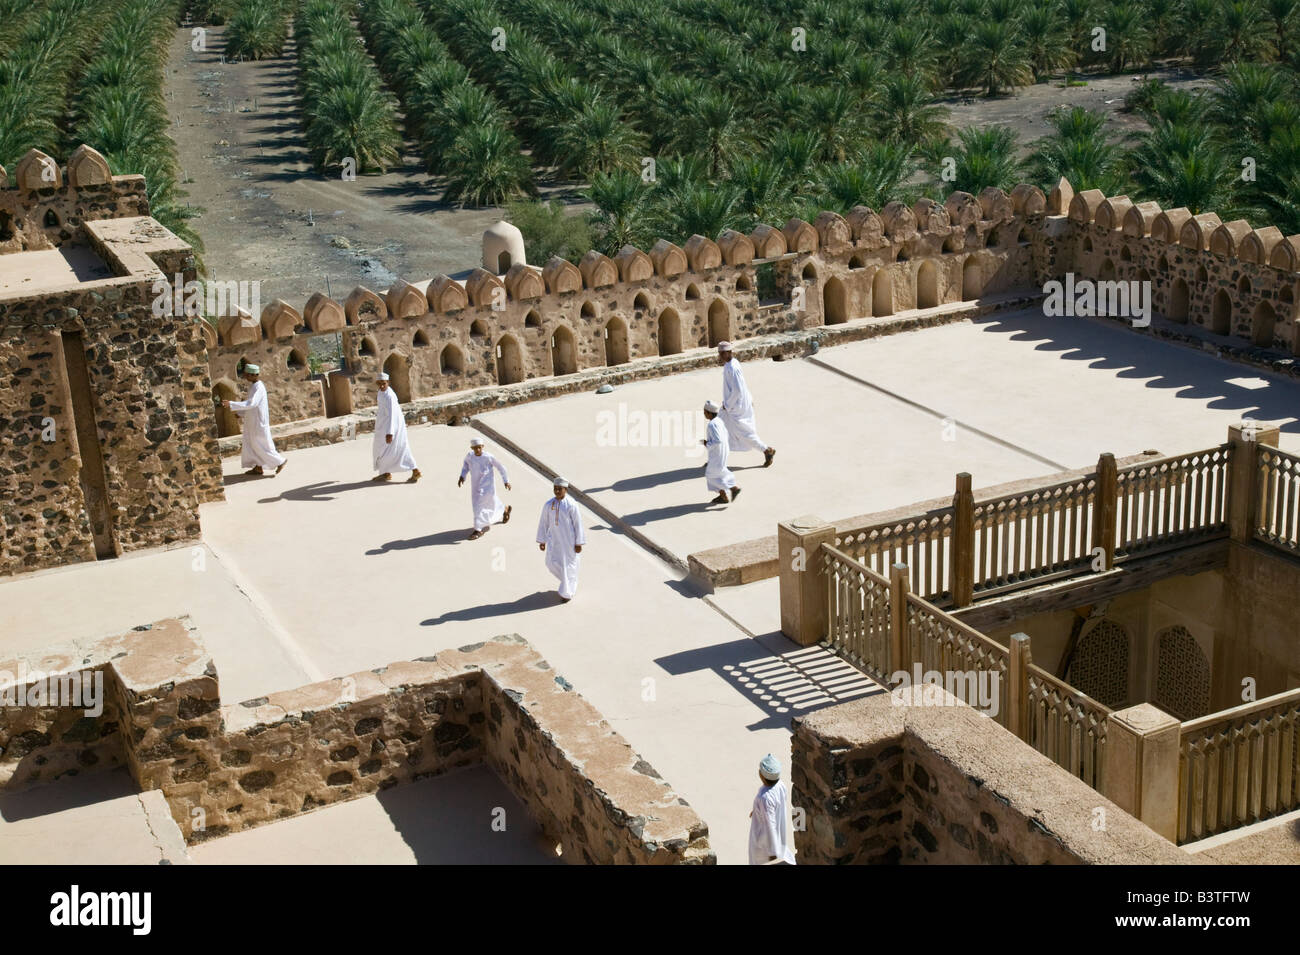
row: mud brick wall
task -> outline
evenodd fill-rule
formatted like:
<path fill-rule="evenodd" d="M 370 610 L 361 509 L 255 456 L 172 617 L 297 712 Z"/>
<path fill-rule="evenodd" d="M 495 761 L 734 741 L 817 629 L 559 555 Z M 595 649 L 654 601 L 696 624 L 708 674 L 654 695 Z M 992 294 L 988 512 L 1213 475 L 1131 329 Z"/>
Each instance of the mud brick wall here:
<path fill-rule="evenodd" d="M 197 502 L 220 492 L 211 410 L 203 417 L 204 384 L 196 352 L 184 352 L 182 342 L 194 347 L 186 319 L 153 316 L 149 284 L 130 280 L 105 280 L 58 296 L 55 305 L 46 296 L 0 301 L 0 367 L 5 370 L 8 385 L 0 391 L 0 493 L 5 499 L 6 532 L 0 550 L 0 572 L 5 574 L 92 558 L 92 533 L 81 479 L 86 450 L 78 439 L 64 349 L 67 334 L 81 334 L 90 391 L 88 401 L 103 462 L 102 514 L 106 514 L 117 553 L 199 537 Z M 46 417 L 54 419 L 54 442 L 41 440 Z"/>
<path fill-rule="evenodd" d="M 1189 864 L 1192 858 L 1010 733 L 945 693 L 942 698 L 955 705 L 925 705 L 904 689 L 832 707 L 796 720 L 793 744 L 793 806 L 805 808 L 808 824 L 794 836 L 800 864 Z M 1093 829 L 1097 808 L 1104 809 L 1105 829 Z"/>
<path fill-rule="evenodd" d="M 38 189 L 0 188 L 0 234 L 10 235 L 8 239 L 0 239 L 0 254 L 53 248 L 79 241 L 81 228 L 86 222 L 135 216 L 147 216 L 149 212 L 145 180 L 142 175 L 125 175 L 112 177 L 111 181 L 93 184 L 73 185 L 61 174 L 58 186 L 51 184 Z"/>
<path fill-rule="evenodd" d="M 487 761 L 525 804 L 546 833 L 558 843 L 567 862 L 593 864 L 711 864 L 716 860 L 707 840 L 708 826 L 676 791 L 612 729 L 599 713 L 544 661 L 520 642 L 502 665 L 486 670 L 486 721 L 484 725 Z"/>
<path fill-rule="evenodd" d="M 216 683 L 191 621 L 185 618 L 141 625 L 123 634 L 59 646 L 0 661 L 0 672 L 17 676 L 21 673 L 67 674 L 79 672 L 83 681 L 97 671 L 103 676 L 103 713 L 97 717 L 86 716 L 83 708 L 65 705 L 0 706 L 0 790 L 7 792 L 99 769 L 132 764 L 129 741 L 137 739 L 133 734 L 136 705 L 148 708 L 151 701 L 165 700 L 161 714 L 175 720 L 178 711 L 189 715 L 197 698 L 214 696 Z M 17 701 L 17 684 L 9 687 Z"/>
<path fill-rule="evenodd" d="M 401 280 L 382 293 L 358 286 L 341 302 L 317 294 L 297 307 L 281 300 L 267 304 L 260 316 L 232 315 L 221 320 L 210 366 L 214 388 L 240 390 L 233 371 L 241 357 L 259 365 L 271 399 L 273 424 L 324 414 L 333 417 L 373 407 L 375 376 L 387 370 L 402 404 L 469 389 L 577 373 L 739 340 L 947 304 L 1031 286 L 1048 267 L 1049 248 L 1039 240 L 1046 200 L 1040 190 L 1024 185 L 1009 194 L 990 189 L 978 197 L 956 192 L 942 205 L 925 199 L 910 207 L 894 202 L 878 213 L 858 206 L 847 217 L 824 211 L 812 224 L 794 218 L 780 228 L 760 224 L 749 236 L 727 230 L 715 240 L 695 235 L 681 247 L 662 240 L 647 253 L 629 246 L 612 258 L 590 251 L 578 266 L 554 258 L 541 269 L 517 263 L 502 277 L 477 268 L 461 282 L 442 275 L 418 283 Z M 304 368 L 313 336 L 341 335 L 347 372 L 325 382 Z M 775 301 L 760 301 L 760 287 L 771 280 Z"/>
<path fill-rule="evenodd" d="M 80 711 L 18 706 L 0 711 L 0 789 L 15 789 L 93 768 L 126 764 L 142 790 L 160 789 L 187 842 L 195 843 L 466 766 L 489 762 L 563 851 L 564 860 L 576 863 L 698 864 L 715 862 L 703 820 L 522 638 L 511 636 L 223 707 L 215 669 L 189 619 L 144 624 L 124 634 L 49 651 L 28 666 L 64 671 L 103 670 L 106 708 L 98 720 L 83 719 Z M 16 673 L 20 661 L 0 665 Z"/>

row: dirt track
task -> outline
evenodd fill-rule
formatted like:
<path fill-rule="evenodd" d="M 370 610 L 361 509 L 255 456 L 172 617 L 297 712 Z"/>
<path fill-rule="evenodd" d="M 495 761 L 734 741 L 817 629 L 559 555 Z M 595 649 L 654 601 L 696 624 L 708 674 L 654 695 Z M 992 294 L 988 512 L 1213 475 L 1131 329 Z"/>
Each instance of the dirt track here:
<path fill-rule="evenodd" d="M 388 174 L 361 176 L 349 182 L 316 174 L 304 144 L 296 88 L 296 61 L 292 39 L 281 58 L 255 63 L 222 63 L 224 27 L 208 28 L 206 52 L 191 51 L 189 28 L 179 28 L 173 40 L 168 81 L 168 105 L 190 202 L 205 212 L 193 222 L 205 242 L 205 259 L 210 277 L 238 281 L 261 280 L 261 302 L 279 297 L 300 308 L 314 291 L 327 291 L 341 299 L 358 283 L 382 293 L 399 277 L 420 281 L 441 272 L 455 273 L 479 264 L 481 232 L 502 216 L 499 209 L 455 209 L 438 201 L 440 192 L 414 155 Z M 1137 117 L 1120 112 L 1125 94 L 1135 85 L 1136 77 L 1089 77 L 1086 86 L 1065 88 L 1059 81 L 1040 84 L 997 99 L 953 97 L 944 100 L 953 127 L 1004 123 L 1015 127 L 1025 148 L 1048 131 L 1047 114 L 1059 104 L 1082 105 L 1111 114 L 1113 130 L 1131 132 L 1144 126 Z M 1174 86 L 1204 87 L 1209 81 L 1180 71 L 1158 72 Z"/>
<path fill-rule="evenodd" d="M 416 158 L 408 156 L 403 166 L 386 174 L 360 176 L 349 182 L 320 176 L 313 170 L 303 139 L 295 85 L 296 63 L 292 41 L 281 59 L 233 64 L 221 62 L 223 27 L 208 28 L 206 53 L 192 52 L 189 28 L 178 29 L 173 42 L 167 89 L 173 128 L 190 202 L 206 211 L 192 222 L 204 240 L 209 275 L 224 280 L 261 280 L 262 303 L 280 297 L 300 309 L 312 292 L 329 290 L 339 299 L 359 283 L 382 293 L 398 277 L 417 280 L 478 265 L 482 230 L 501 217 L 498 209 L 458 210 L 444 206 Z"/>

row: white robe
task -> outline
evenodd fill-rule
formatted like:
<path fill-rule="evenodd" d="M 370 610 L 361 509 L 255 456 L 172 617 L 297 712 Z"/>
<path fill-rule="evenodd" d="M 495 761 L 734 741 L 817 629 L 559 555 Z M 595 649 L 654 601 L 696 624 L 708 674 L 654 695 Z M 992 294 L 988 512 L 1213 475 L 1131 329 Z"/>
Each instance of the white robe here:
<path fill-rule="evenodd" d="M 723 398 L 719 416 L 723 421 L 728 434 L 731 451 L 766 450 L 768 445 L 757 436 L 752 401 L 738 361 L 733 358 L 723 366 Z"/>
<path fill-rule="evenodd" d="M 503 484 L 509 484 L 508 476 L 504 465 L 489 452 L 485 451 L 479 456 L 470 450 L 464 461 L 460 477 L 470 476 L 471 498 L 475 530 L 483 530 L 502 518 L 505 506 L 496 492 L 493 470 L 499 471 Z"/>
<path fill-rule="evenodd" d="M 562 500 L 551 497 L 543 506 L 538 524 L 537 543 L 546 545 L 545 558 L 546 567 L 559 581 L 558 593 L 565 598 L 572 598 L 576 592 L 581 556 L 574 551 L 575 546 L 586 545 L 585 534 L 579 507 L 568 495 Z"/>
<path fill-rule="evenodd" d="M 729 436 L 720 416 L 716 416 L 707 422 L 706 435 L 706 444 L 708 456 L 705 472 L 707 486 L 709 491 L 723 491 L 735 487 L 737 482 L 733 474 L 727 467 Z"/>
<path fill-rule="evenodd" d="M 754 865 L 767 865 L 772 857 L 790 864 L 795 864 L 795 857 L 790 838 L 787 823 L 790 817 L 789 789 L 783 780 L 769 786 L 761 786 L 754 800 L 751 816 L 749 840 L 749 864 Z"/>
<path fill-rule="evenodd" d="M 230 409 L 241 417 L 242 435 L 241 466 L 247 468 L 257 466 L 274 469 L 285 463 L 285 458 L 276 451 L 270 430 L 267 393 L 265 385 L 259 379 L 252 383 L 245 401 L 230 401 Z"/>
<path fill-rule="evenodd" d="M 414 471 L 417 465 L 409 449 L 406 425 L 398 399 L 390 387 L 378 392 L 375 429 L 373 443 L 373 454 L 375 471 L 380 474 L 396 471 Z M 386 442 L 386 436 L 392 434 L 392 443 Z"/>

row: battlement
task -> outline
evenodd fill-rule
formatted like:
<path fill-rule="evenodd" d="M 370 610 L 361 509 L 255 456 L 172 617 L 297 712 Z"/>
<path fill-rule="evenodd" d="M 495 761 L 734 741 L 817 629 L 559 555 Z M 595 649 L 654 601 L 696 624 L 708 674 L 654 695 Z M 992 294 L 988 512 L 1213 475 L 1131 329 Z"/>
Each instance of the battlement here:
<path fill-rule="evenodd" d="M 96 150 L 84 144 L 76 149 L 63 166 L 40 150 L 32 149 L 18 163 L 11 174 L 0 165 L 0 254 L 51 249 L 82 241 L 81 229 L 89 221 L 148 216 L 149 208 L 144 177 L 140 175 L 113 175 L 105 158 Z"/>

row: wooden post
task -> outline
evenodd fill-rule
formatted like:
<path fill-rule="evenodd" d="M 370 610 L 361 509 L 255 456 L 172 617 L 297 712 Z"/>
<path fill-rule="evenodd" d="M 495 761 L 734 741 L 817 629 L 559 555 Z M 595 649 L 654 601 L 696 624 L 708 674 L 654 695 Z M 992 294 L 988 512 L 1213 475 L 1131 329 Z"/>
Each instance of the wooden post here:
<path fill-rule="evenodd" d="M 1260 444 L 1277 448 L 1279 433 L 1278 427 L 1260 425 L 1254 421 L 1228 427 L 1228 442 L 1231 448 L 1226 505 L 1230 538 L 1240 543 L 1247 543 L 1252 539 L 1258 517 L 1257 510 L 1259 495 L 1259 473 L 1257 448 Z"/>
<path fill-rule="evenodd" d="M 1107 719 L 1102 795 L 1170 841 L 1177 840 L 1181 722 L 1148 703 L 1111 713 Z"/>
<path fill-rule="evenodd" d="M 910 574 L 908 564 L 896 562 L 890 566 L 890 608 L 891 618 L 890 651 L 890 673 L 910 670 L 912 663 L 910 656 L 910 644 L 907 631 L 907 597 L 910 592 Z"/>
<path fill-rule="evenodd" d="M 956 490 L 953 500 L 954 518 L 949 552 L 950 586 L 954 609 L 969 606 L 973 601 L 975 546 L 974 515 L 974 503 L 971 474 L 967 472 L 957 474 Z"/>
<path fill-rule="evenodd" d="M 828 578 L 825 566 L 819 555 L 821 543 L 834 543 L 835 528 L 818 517 L 806 516 L 778 524 L 781 629 L 787 637 L 802 646 L 812 646 L 826 639 L 828 631 Z"/>
<path fill-rule="evenodd" d="M 1004 703 L 1008 708 L 1006 725 L 1008 730 L 1024 741 L 1028 742 L 1030 733 L 1028 699 L 1028 667 L 1032 660 L 1030 637 L 1021 631 L 1012 635 L 1009 646 L 1008 679 Z"/>
<path fill-rule="evenodd" d="M 1114 568 L 1117 543 L 1117 498 L 1118 494 L 1117 465 L 1113 453 L 1103 453 L 1099 458 L 1097 467 L 1095 497 L 1093 503 L 1093 549 L 1101 548 L 1104 553 L 1104 570 L 1108 571 Z"/>

